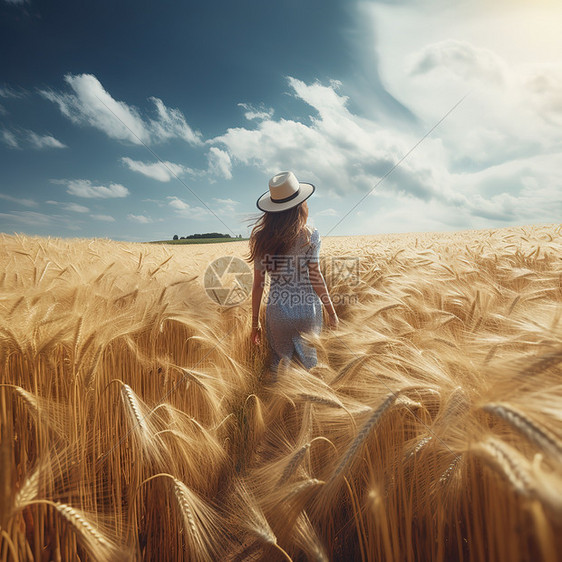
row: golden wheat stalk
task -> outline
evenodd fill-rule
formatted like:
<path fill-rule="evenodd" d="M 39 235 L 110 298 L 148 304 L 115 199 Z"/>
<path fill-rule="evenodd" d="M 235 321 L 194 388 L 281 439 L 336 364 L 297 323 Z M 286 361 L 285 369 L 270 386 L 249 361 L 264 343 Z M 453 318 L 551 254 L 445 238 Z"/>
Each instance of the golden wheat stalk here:
<path fill-rule="evenodd" d="M 540 449 L 551 455 L 560 463 L 562 463 L 562 443 L 553 433 L 510 405 L 499 403 L 492 403 L 482 406 L 482 410 L 507 422 L 515 430 Z"/>
<path fill-rule="evenodd" d="M 358 303 L 335 303 L 343 323 L 337 333 L 326 330 L 308 342 L 317 347 L 320 364 L 309 372 L 290 364 L 280 370 L 279 384 L 265 389 L 259 377 L 269 358 L 266 344 L 257 349 L 249 344 L 250 299 L 227 310 L 213 305 L 199 282 L 211 260 L 227 254 L 242 256 L 248 243 L 167 248 L 101 240 L 69 240 L 0 235 L 0 383 L 19 386 L 23 391 L 0 392 L 0 425 L 14 427 L 1 470 L 7 477 L 0 498 L 2 521 L 0 560 L 12 558 L 12 543 L 19 559 L 112 557 L 111 550 L 94 532 L 110 543 L 139 545 L 137 556 L 155 560 L 165 554 L 172 560 L 216 557 L 208 540 L 227 545 L 217 559 L 282 558 L 323 560 L 343 556 L 368 562 L 385 559 L 473 562 L 491 552 L 499 562 L 523 562 L 541 555 L 550 562 L 562 548 L 562 480 L 560 476 L 560 364 L 562 303 L 562 226 L 544 225 L 529 228 L 323 239 L 321 266 L 334 274 L 326 277 L 332 294 L 357 296 Z M 360 257 L 360 283 L 338 278 L 329 260 L 332 256 Z M 514 438 L 511 445 L 489 437 L 480 421 L 483 406 Z M 162 469 L 167 472 L 165 493 L 158 487 L 139 490 L 139 482 Z M 103 390 L 116 377 L 122 378 L 119 389 L 117 412 Z M 61 448 L 36 420 L 46 419 L 69 448 Z M 75 511 L 32 504 L 43 497 Z M 397 400 L 385 403 L 390 389 L 396 389 Z M 116 531 L 101 523 L 111 517 Z M 533 460 L 521 454 L 535 447 Z M 239 539 L 242 551 L 230 545 Z"/>
<path fill-rule="evenodd" d="M 278 545 L 277 539 L 256 499 L 243 482 L 238 480 L 235 484 L 230 497 L 231 499 L 230 519 L 233 526 L 238 527 L 249 534 L 260 543 L 276 550 L 288 561 L 292 560 L 285 550 Z M 251 544 L 247 550 L 252 548 Z"/>
<path fill-rule="evenodd" d="M 372 413 L 361 429 L 332 475 L 328 483 L 329 484 L 335 481 L 354 459 L 355 456 L 363 443 L 378 424 L 386 412 L 388 412 L 393 405 L 397 397 L 397 393 L 390 393 L 380 405 Z"/>
<path fill-rule="evenodd" d="M 405 460 L 409 460 L 416 456 L 423 449 L 432 441 L 433 437 L 432 435 L 427 435 L 418 441 L 405 455 Z"/>
<path fill-rule="evenodd" d="M 475 444 L 471 447 L 471 451 L 479 456 L 496 472 L 505 478 L 520 495 L 530 495 L 535 488 L 535 484 L 529 470 L 529 463 L 514 449 L 497 438 L 489 437 L 488 438 Z"/>
<path fill-rule="evenodd" d="M 311 442 L 304 445 L 297 450 L 291 457 L 289 462 L 285 468 L 278 482 L 279 486 L 283 485 L 290 478 L 304 458 L 307 452 L 310 450 Z"/>
<path fill-rule="evenodd" d="M 447 483 L 455 472 L 458 467 L 462 462 L 463 458 L 462 454 L 458 454 L 443 473 L 441 475 L 439 478 L 439 484 L 443 485 Z"/>
<path fill-rule="evenodd" d="M 176 478 L 172 478 L 172 486 L 176 500 L 184 521 L 184 528 L 188 534 L 187 545 L 194 559 L 204 561 L 213 562 L 221 557 L 222 547 L 226 546 L 224 542 L 224 532 L 221 537 L 220 525 L 217 520 L 219 516 L 182 482 Z"/>
<path fill-rule="evenodd" d="M 299 516 L 295 524 L 293 534 L 293 539 L 296 545 L 298 546 L 307 554 L 309 558 L 315 562 L 328 562 L 329 558 L 325 548 L 318 536 L 306 513 L 302 512 Z"/>
<path fill-rule="evenodd" d="M 126 550 L 115 540 L 102 533 L 98 527 L 94 525 L 88 516 L 82 511 L 67 504 L 43 499 L 35 499 L 23 507 L 27 508 L 31 506 L 47 505 L 52 507 L 73 530 L 80 543 L 87 551 L 93 560 L 123 561 L 129 557 Z"/>

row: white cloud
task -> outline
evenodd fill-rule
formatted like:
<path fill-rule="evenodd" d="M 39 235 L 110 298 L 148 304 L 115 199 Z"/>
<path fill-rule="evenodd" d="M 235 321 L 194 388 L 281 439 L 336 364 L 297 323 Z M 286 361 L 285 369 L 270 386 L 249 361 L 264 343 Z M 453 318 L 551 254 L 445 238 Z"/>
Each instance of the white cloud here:
<path fill-rule="evenodd" d="M 181 218 L 193 220 L 200 220 L 207 219 L 213 216 L 207 208 L 198 206 L 190 206 L 185 209 L 179 209 L 175 211 L 176 216 Z"/>
<path fill-rule="evenodd" d="M 441 70 L 445 69 L 449 72 L 459 76 L 466 81 L 475 80 L 481 81 L 487 85 L 504 86 L 507 79 L 508 70 L 505 61 L 495 53 L 487 49 L 477 47 L 466 41 L 447 39 L 426 46 L 419 52 L 413 54 L 407 62 L 409 75 L 416 75 L 425 74 L 434 70 Z"/>
<path fill-rule="evenodd" d="M 347 98 L 336 91 L 341 86 L 334 81 L 327 86 L 316 83 L 309 85 L 290 77 L 289 82 L 295 96 L 311 106 L 318 116 L 311 118 L 310 124 L 285 119 L 261 121 L 254 129 L 239 128 L 228 129 L 226 133 L 214 139 L 214 143 L 224 145 L 232 159 L 247 165 L 253 165 L 269 175 L 288 169 L 293 170 L 299 179 L 313 183 L 325 193 L 345 194 L 366 191 L 383 175 L 414 142 L 413 137 L 394 131 L 382 129 L 373 122 L 358 117 L 350 113 L 347 107 Z M 433 189 L 430 183 L 422 181 L 420 171 L 427 167 L 427 156 L 418 158 L 415 173 L 408 175 L 405 188 L 420 192 L 431 193 Z"/>
<path fill-rule="evenodd" d="M 335 117 L 341 114 L 347 114 L 347 109 L 348 97 L 339 95 L 337 92 L 341 87 L 342 83 L 336 80 L 331 80 L 329 86 L 325 86 L 318 82 L 308 85 L 302 81 L 288 76 L 288 81 L 290 86 L 294 91 L 294 95 L 305 102 L 316 110 L 322 119 Z"/>
<path fill-rule="evenodd" d="M 12 196 L 5 194 L 0 193 L 0 199 L 2 199 L 8 201 L 28 207 L 37 207 L 37 202 L 33 200 L 29 199 L 26 199 L 16 198 Z"/>
<path fill-rule="evenodd" d="M 228 153 L 216 147 L 211 147 L 208 154 L 208 159 L 209 167 L 208 165 L 209 174 L 227 179 L 232 179 L 232 166 L 230 157 Z"/>
<path fill-rule="evenodd" d="M 170 196 L 166 198 L 169 200 L 169 205 L 175 209 L 179 210 L 183 210 L 191 208 L 190 207 L 187 203 L 175 196 Z"/>
<path fill-rule="evenodd" d="M 1 132 L 1 139 L 4 144 L 11 148 L 20 148 L 19 144 L 14 134 L 11 132 L 5 129 L 4 128 Z"/>
<path fill-rule="evenodd" d="M 65 80 L 72 90 L 72 93 L 56 92 L 52 90 L 44 90 L 40 92 L 45 98 L 57 104 L 63 114 L 76 124 L 91 126 L 103 132 L 111 138 L 131 142 L 135 144 L 148 144 L 175 138 L 180 138 L 195 146 L 202 144 L 200 133 L 191 130 L 180 110 L 167 108 L 161 100 L 153 97 L 148 98 L 155 104 L 156 118 L 146 118 L 135 108 L 122 101 L 115 100 L 105 89 L 96 77 L 90 74 L 66 74 Z"/>
<path fill-rule="evenodd" d="M 334 209 L 332 208 L 328 208 L 321 211 L 315 213 L 315 216 L 338 216 L 339 213 Z"/>
<path fill-rule="evenodd" d="M 555 22 L 562 16 L 562 5 L 520 2 L 512 5 L 493 3 L 485 10 L 473 3 L 457 3 L 458 8 L 430 10 L 416 2 L 406 7 L 372 5 L 365 15 L 377 31 L 377 54 L 380 74 L 388 91 L 392 93 L 417 116 L 422 127 L 417 127 L 420 133 L 434 125 L 463 94 L 469 94 L 460 106 L 452 112 L 431 136 L 441 138 L 452 168 L 474 170 L 501 162 L 550 150 L 561 141 L 562 108 L 559 101 L 562 90 L 562 65 L 558 57 L 552 55 L 562 50 L 562 37 Z M 411 75 L 410 70 L 417 68 L 418 72 Z"/>
<path fill-rule="evenodd" d="M 15 133 L 4 128 L 1 132 L 1 139 L 5 144 L 11 148 L 21 148 L 28 146 L 35 149 L 58 148 L 66 148 L 66 146 L 51 135 L 40 135 L 32 131 L 26 130 L 21 130 Z"/>
<path fill-rule="evenodd" d="M 226 199 L 220 198 L 213 198 L 216 202 L 222 205 L 234 206 L 235 205 L 239 204 L 239 201 L 234 200 L 230 198 L 224 198 Z"/>
<path fill-rule="evenodd" d="M 167 182 L 174 178 L 180 177 L 186 173 L 191 173 L 194 171 L 187 167 L 167 161 L 151 163 L 145 163 L 141 161 L 137 161 L 127 157 L 122 157 L 121 161 L 128 166 L 129 169 L 161 182 Z"/>
<path fill-rule="evenodd" d="M 87 198 L 122 198 L 129 195 L 129 190 L 125 187 L 119 184 L 110 184 L 107 186 L 93 184 L 90 180 L 85 180 L 81 179 L 75 180 L 68 180 L 51 180 L 52 183 L 66 185 L 67 189 L 67 193 L 80 197 Z"/>
<path fill-rule="evenodd" d="M 379 216 L 386 211 L 381 201 L 398 217 L 400 212 L 395 205 L 413 201 L 419 215 L 409 218 L 410 227 L 435 225 L 428 217 L 442 213 L 442 222 L 446 227 L 451 220 L 460 227 L 485 226 L 493 222 L 516 224 L 533 222 L 533 218 L 554 222 L 561 212 L 554 186 L 559 163 L 553 154 L 545 154 L 540 164 L 537 158 L 543 149 L 538 141 L 522 138 L 513 143 L 512 117 L 503 108 L 504 126 L 496 127 L 497 121 L 488 122 L 477 118 L 473 109 L 459 122 L 452 118 L 444 123 L 429 137 L 418 143 L 433 122 L 420 130 L 414 123 L 408 132 L 400 122 L 393 128 L 350 112 L 347 97 L 339 91 L 343 88 L 338 82 L 308 84 L 290 77 L 289 84 L 295 97 L 310 106 L 316 114 L 306 123 L 285 119 L 263 119 L 253 128 L 233 128 L 209 142 L 224 146 L 233 161 L 258 168 L 267 176 L 285 169 L 292 169 L 300 180 L 315 183 L 319 195 L 347 197 L 348 204 L 341 211 L 342 219 L 361 196 L 375 187 L 376 200 L 371 197 L 362 204 L 362 211 L 371 210 L 359 224 L 346 221 L 343 228 L 354 230 L 360 225 L 365 233 L 373 230 L 373 215 Z M 482 113 L 482 103 L 492 100 L 496 109 L 505 103 L 501 89 L 487 90 L 479 109 Z M 527 189 L 521 183 L 521 177 L 537 178 L 539 185 L 551 185 L 548 192 Z M 334 209 L 327 209 L 313 215 L 320 217 L 336 216 Z M 551 129 L 549 137 L 562 140 L 561 132 Z M 387 176 L 388 172 L 407 154 L 406 158 Z M 430 106 L 433 102 L 426 96 L 423 101 Z M 505 70 L 506 80 L 512 79 Z M 531 118 L 523 120 L 528 126 Z"/>
<path fill-rule="evenodd" d="M 130 221 L 135 222 L 142 224 L 148 224 L 154 222 L 151 218 L 144 215 L 140 215 L 128 214 L 127 217 Z"/>
<path fill-rule="evenodd" d="M 147 198 L 148 199 L 143 199 L 142 202 L 155 204 L 159 206 L 160 207 L 164 207 L 168 204 L 166 202 L 159 200 Z"/>
<path fill-rule="evenodd" d="M 168 205 L 174 209 L 175 216 L 185 219 L 201 220 L 213 215 L 207 208 L 198 206 L 192 206 L 183 200 L 175 196 L 168 196 L 167 198 Z M 217 209 L 213 209 L 215 214 L 219 214 Z"/>
<path fill-rule="evenodd" d="M 525 89 L 528 95 L 528 100 L 542 119 L 548 123 L 556 126 L 562 124 L 562 65 L 538 65 L 523 79 Z"/>
<path fill-rule="evenodd" d="M 171 138 L 180 138 L 195 146 L 202 144 L 201 136 L 199 132 L 194 132 L 187 123 L 182 113 L 177 109 L 173 109 L 167 108 L 159 98 L 151 97 L 150 100 L 155 104 L 157 112 L 158 118 L 150 121 L 150 128 L 154 136 L 159 140 L 167 140 Z"/>
<path fill-rule="evenodd" d="M 37 233 L 38 230 L 47 229 L 46 232 L 58 232 L 62 229 L 73 231 L 78 231 L 83 221 L 72 219 L 63 215 L 41 213 L 34 211 L 13 211 L 9 213 L 0 213 L 0 220 L 4 225 L 4 231 L 7 227 L 5 225 L 13 225 L 14 228 L 24 228 L 31 233 Z"/>
<path fill-rule="evenodd" d="M 9 213 L 0 213 L 0 219 L 18 223 L 33 227 L 49 226 L 49 225 L 53 224 L 53 217 L 45 214 L 32 211 L 13 211 Z"/>
<path fill-rule="evenodd" d="M 0 98 L 9 99 L 17 99 L 25 97 L 28 93 L 22 89 L 17 89 L 7 86 L 3 86 L 5 87 L 0 87 Z"/>
<path fill-rule="evenodd" d="M 40 135 L 32 131 L 28 131 L 28 135 L 29 141 L 33 147 L 38 149 L 51 148 L 67 148 L 67 146 L 50 135 Z"/>
<path fill-rule="evenodd" d="M 246 103 L 239 103 L 238 106 L 246 110 L 244 115 L 247 120 L 259 120 L 268 119 L 272 117 L 275 111 L 271 108 L 265 108 L 265 106 L 255 107 L 253 105 Z"/>
<path fill-rule="evenodd" d="M 90 210 L 86 207 L 75 203 L 67 203 L 63 205 L 63 208 L 68 211 L 76 212 L 81 213 L 88 213 L 89 211 Z"/>
<path fill-rule="evenodd" d="M 236 211 L 236 206 L 239 205 L 239 202 L 230 198 L 213 198 L 214 203 L 209 203 L 209 208 L 197 206 L 192 206 L 183 200 L 175 196 L 167 196 L 168 205 L 174 209 L 176 216 L 183 218 L 203 219 L 214 215 L 216 216 L 227 215 L 232 216 Z"/>
<path fill-rule="evenodd" d="M 556 218 L 562 216 L 562 154 L 544 154 L 515 160 L 494 166 L 473 174 L 451 174 L 451 181 L 458 186 L 460 192 L 466 194 L 466 200 L 461 203 L 474 217 L 511 222 L 517 221 L 526 223 L 539 222 L 558 222 Z"/>
<path fill-rule="evenodd" d="M 186 174 L 196 177 L 200 177 L 207 176 L 209 180 L 213 183 L 216 177 L 228 179 L 232 179 L 232 166 L 229 154 L 225 151 L 213 146 L 211 147 L 207 156 L 208 162 L 207 170 L 195 170 L 186 166 L 168 161 L 162 161 L 149 163 L 132 159 L 128 157 L 122 157 L 121 160 L 130 170 L 140 173 L 152 179 L 163 182 L 168 182 L 173 179 L 178 179 Z"/>
<path fill-rule="evenodd" d="M 41 91 L 42 95 L 47 99 L 57 104 L 63 114 L 77 124 L 90 125 L 106 133 L 109 137 L 121 140 L 128 140 L 137 145 L 149 141 L 149 135 L 144 123 L 137 110 L 124 103 L 113 99 L 100 83 L 95 76 L 87 74 L 76 75 L 66 74 L 65 80 L 75 93 L 57 93 L 53 91 Z"/>
<path fill-rule="evenodd" d="M 91 214 L 90 217 L 96 220 L 107 222 L 115 222 L 115 220 L 112 216 L 108 215 L 100 214 Z"/>
<path fill-rule="evenodd" d="M 233 215 L 236 211 L 236 207 L 239 203 L 239 202 L 230 198 L 212 198 L 217 204 L 214 210 L 219 214 L 226 214 Z"/>
<path fill-rule="evenodd" d="M 62 208 L 67 211 L 75 212 L 80 213 L 87 213 L 91 210 L 85 206 L 74 203 L 68 203 L 60 202 L 52 200 L 47 200 L 46 204 L 58 206 Z"/>

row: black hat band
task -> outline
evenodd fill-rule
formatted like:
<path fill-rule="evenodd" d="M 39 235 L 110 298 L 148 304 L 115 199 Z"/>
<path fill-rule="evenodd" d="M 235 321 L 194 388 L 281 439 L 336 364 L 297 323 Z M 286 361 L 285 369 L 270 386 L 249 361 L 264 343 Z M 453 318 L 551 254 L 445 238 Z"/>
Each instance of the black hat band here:
<path fill-rule="evenodd" d="M 299 185 L 299 189 L 291 195 L 287 197 L 280 199 L 275 199 L 272 197 L 270 197 L 271 201 L 277 203 L 282 203 L 290 201 L 298 196 L 300 191 L 300 187 Z"/>

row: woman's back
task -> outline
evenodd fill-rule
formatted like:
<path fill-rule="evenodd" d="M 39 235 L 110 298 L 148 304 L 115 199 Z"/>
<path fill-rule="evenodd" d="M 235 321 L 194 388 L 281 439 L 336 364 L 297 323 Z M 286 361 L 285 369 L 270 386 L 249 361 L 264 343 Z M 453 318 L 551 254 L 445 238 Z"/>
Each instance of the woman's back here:
<path fill-rule="evenodd" d="M 282 255 L 269 255 L 264 257 L 263 262 L 265 269 L 269 271 L 270 275 L 270 291 L 287 290 L 296 290 L 309 291 L 312 289 L 309 278 L 308 269 L 308 265 L 312 260 L 317 262 L 320 242 L 318 230 L 307 227 L 308 232 L 301 230 L 294 244 Z"/>

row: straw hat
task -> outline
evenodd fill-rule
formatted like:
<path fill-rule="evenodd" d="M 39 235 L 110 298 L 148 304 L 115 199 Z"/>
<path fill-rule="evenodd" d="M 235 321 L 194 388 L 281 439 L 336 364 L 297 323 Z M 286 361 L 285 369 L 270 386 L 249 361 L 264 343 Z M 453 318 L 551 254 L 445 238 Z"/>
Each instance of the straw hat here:
<path fill-rule="evenodd" d="M 293 172 L 282 172 L 269 179 L 269 191 L 265 192 L 257 201 L 257 207 L 261 210 L 267 212 L 278 212 L 287 210 L 300 204 L 310 197 L 315 190 L 315 186 L 309 183 L 299 182 Z"/>

